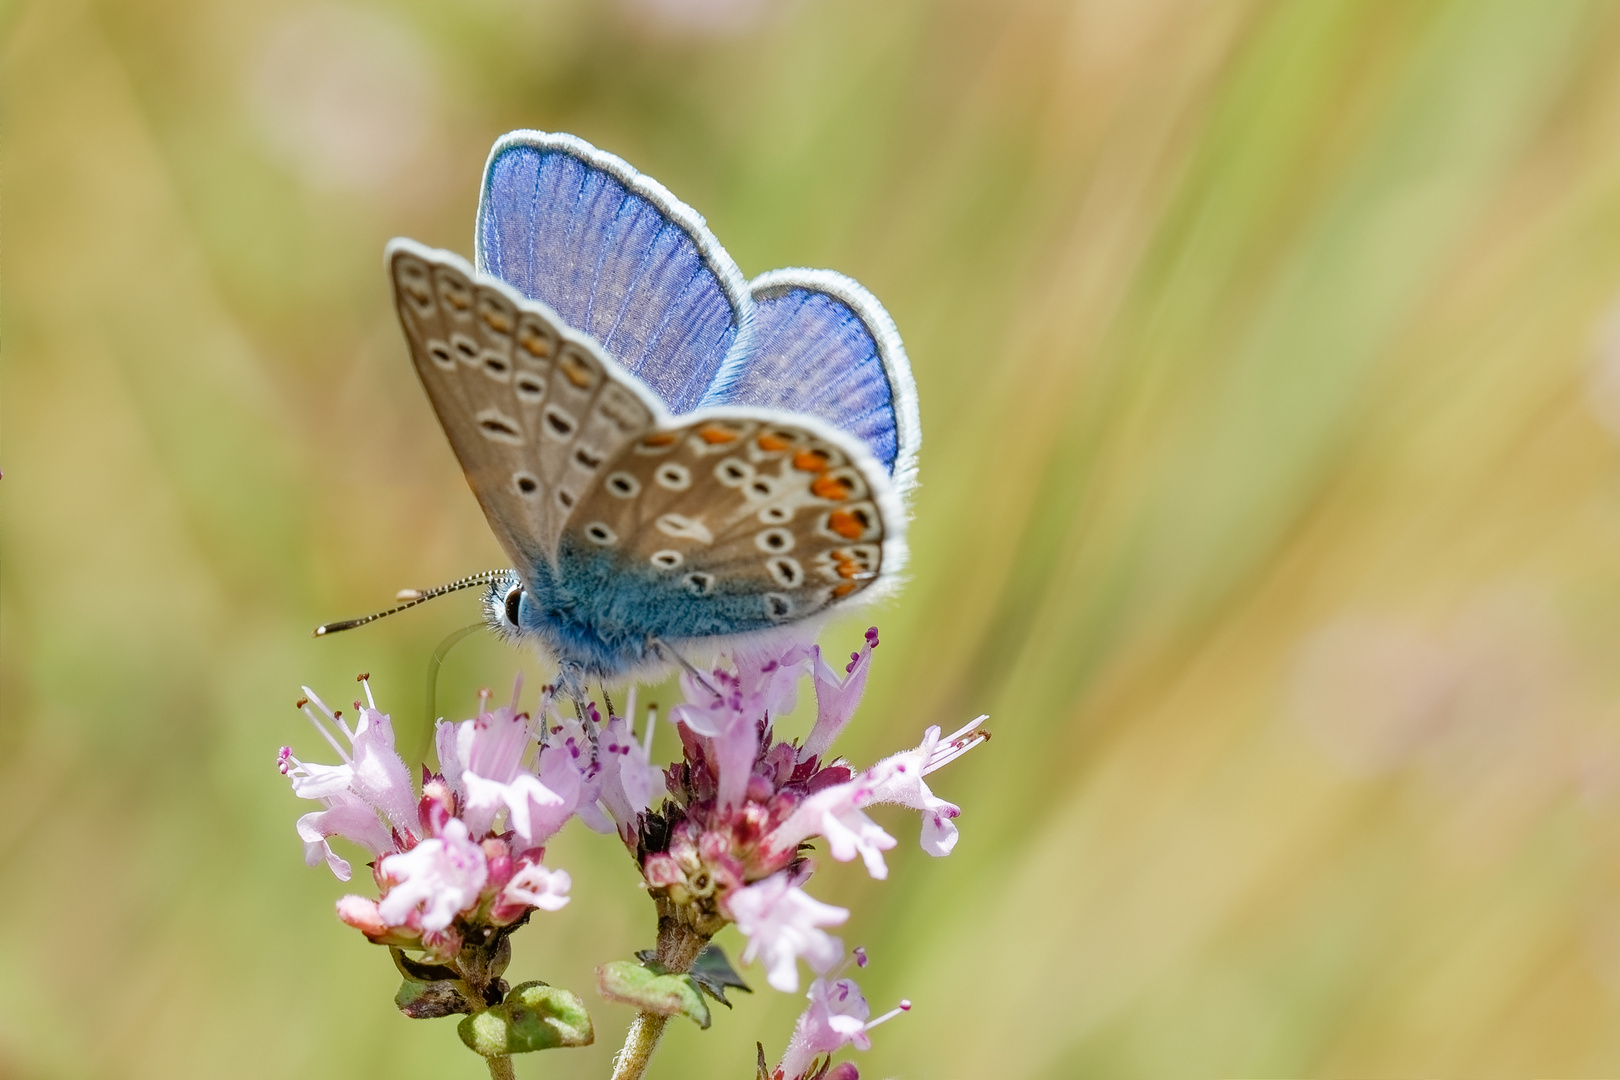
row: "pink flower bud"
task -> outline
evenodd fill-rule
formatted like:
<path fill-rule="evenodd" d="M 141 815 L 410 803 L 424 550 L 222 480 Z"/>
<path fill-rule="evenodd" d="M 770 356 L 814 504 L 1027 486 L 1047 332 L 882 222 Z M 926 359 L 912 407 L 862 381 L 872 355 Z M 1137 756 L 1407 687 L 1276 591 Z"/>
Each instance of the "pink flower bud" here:
<path fill-rule="evenodd" d="M 390 928 L 380 916 L 377 901 L 351 894 L 341 897 L 336 904 L 337 915 L 342 921 L 364 933 L 369 937 L 378 938 L 388 933 Z"/>

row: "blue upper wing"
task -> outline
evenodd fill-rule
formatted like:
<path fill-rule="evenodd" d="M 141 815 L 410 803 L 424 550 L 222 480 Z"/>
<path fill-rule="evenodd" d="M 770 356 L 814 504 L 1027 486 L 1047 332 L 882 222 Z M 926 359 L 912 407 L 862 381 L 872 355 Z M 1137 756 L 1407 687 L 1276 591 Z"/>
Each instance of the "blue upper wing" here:
<path fill-rule="evenodd" d="M 885 310 L 868 291 L 851 279 L 831 271 L 788 269 L 764 274 L 749 286 L 756 306 L 754 350 L 745 358 L 737 378 L 729 386 L 713 388 L 701 403 L 762 406 L 815 415 L 860 438 L 891 475 L 900 494 L 904 495 L 914 481 L 920 433 L 915 385 L 899 335 Z"/>
<path fill-rule="evenodd" d="M 524 294 L 547 303 L 574 328 L 591 334 L 614 359 L 642 380 L 677 414 L 696 408 L 707 395 L 733 386 L 751 346 L 753 306 L 740 272 L 697 213 L 623 161 L 569 135 L 519 131 L 503 136 L 494 146 L 485 171 L 475 237 L 478 269 L 503 279 Z"/>

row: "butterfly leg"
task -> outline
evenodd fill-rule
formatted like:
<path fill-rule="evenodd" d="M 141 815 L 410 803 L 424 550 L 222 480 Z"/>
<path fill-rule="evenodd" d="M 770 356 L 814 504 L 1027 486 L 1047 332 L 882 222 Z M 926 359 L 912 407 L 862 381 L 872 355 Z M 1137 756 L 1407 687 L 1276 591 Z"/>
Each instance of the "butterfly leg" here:
<path fill-rule="evenodd" d="M 573 702 L 578 719 L 585 725 L 587 732 L 591 731 L 590 725 L 585 723 L 589 715 L 587 689 L 587 683 L 583 670 L 577 665 L 563 660 L 560 665 L 557 683 L 559 692 L 566 696 Z"/>
<path fill-rule="evenodd" d="M 655 636 L 648 639 L 648 644 L 667 659 L 672 659 L 676 662 L 701 685 L 707 689 L 717 699 L 724 697 L 703 673 L 666 642 Z"/>

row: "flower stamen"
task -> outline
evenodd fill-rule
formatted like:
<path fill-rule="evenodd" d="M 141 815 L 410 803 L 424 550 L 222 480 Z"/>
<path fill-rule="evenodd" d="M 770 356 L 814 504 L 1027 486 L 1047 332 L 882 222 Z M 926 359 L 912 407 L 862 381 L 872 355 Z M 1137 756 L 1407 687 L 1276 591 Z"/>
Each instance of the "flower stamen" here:
<path fill-rule="evenodd" d="M 867 1022 L 861 1030 L 868 1032 L 874 1028 L 898 1016 L 910 1011 L 912 1004 L 908 999 L 901 999 L 895 1008 Z"/>
<path fill-rule="evenodd" d="M 312 701 L 331 722 L 335 723 L 352 744 L 354 740 L 353 736 L 339 718 L 341 713 L 334 714 L 309 687 L 303 687 L 306 697 L 299 707 L 322 737 L 338 754 L 344 763 L 353 765 L 353 758 L 334 736 L 323 721 L 309 708 Z"/>

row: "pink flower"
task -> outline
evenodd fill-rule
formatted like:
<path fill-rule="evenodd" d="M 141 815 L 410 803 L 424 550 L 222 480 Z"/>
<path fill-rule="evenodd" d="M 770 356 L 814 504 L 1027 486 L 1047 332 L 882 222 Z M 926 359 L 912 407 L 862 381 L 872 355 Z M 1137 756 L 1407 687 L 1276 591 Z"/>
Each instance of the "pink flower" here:
<path fill-rule="evenodd" d="M 921 746 L 891 756 L 870 769 L 863 778 L 866 790 L 859 802 L 860 807 L 889 803 L 908 807 L 924 814 L 921 846 L 929 855 L 947 856 L 957 843 L 958 831 L 952 820 L 960 814 L 960 808 L 933 795 L 924 778 L 986 740 L 989 736 L 977 729 L 988 717 L 981 716 L 942 741 L 938 726 L 928 727 Z"/>
<path fill-rule="evenodd" d="M 782 992 L 796 992 L 798 985 L 797 960 L 802 957 L 817 973 L 829 970 L 843 954 L 842 942 L 819 928 L 841 924 L 849 917 L 849 910 L 818 902 L 799 889 L 799 882 L 783 871 L 755 884 L 733 890 L 726 901 L 729 914 L 748 941 L 740 962 L 747 964 L 758 958 L 767 970 L 767 982 Z"/>
<path fill-rule="evenodd" d="M 508 903 L 540 908 L 549 911 L 557 911 L 568 904 L 571 885 L 570 875 L 564 870 L 550 870 L 536 861 L 523 866 L 508 882 L 503 890 L 502 899 Z"/>
<path fill-rule="evenodd" d="M 894 848 L 898 842 L 859 809 L 870 796 L 870 787 L 862 777 L 810 794 L 785 821 L 764 838 L 760 847 L 775 858 L 785 857 L 795 851 L 801 842 L 818 835 L 826 838 L 830 855 L 838 861 L 850 861 L 858 854 L 862 857 L 871 876 L 878 879 L 885 878 L 888 872 L 881 852 Z"/>
<path fill-rule="evenodd" d="M 621 829 L 633 830 L 637 816 L 649 808 L 655 795 L 664 789 L 662 768 L 651 766 L 650 755 L 657 713 L 650 711 L 642 741 L 638 743 L 633 732 L 633 722 L 636 712 L 636 696 L 632 688 L 626 711 L 629 719 L 613 716 L 598 737 L 597 758 L 600 768 L 599 800 Z"/>
<path fill-rule="evenodd" d="M 311 866 L 325 860 L 341 881 L 350 879 L 351 865 L 335 853 L 328 842 L 333 835 L 352 841 L 376 856 L 375 876 L 384 893 L 378 902 L 351 895 L 338 902 L 338 916 L 376 941 L 425 949 L 438 956 L 453 956 L 466 928 L 456 923 L 508 925 L 535 907 L 554 911 L 568 903 L 569 875 L 542 866 L 543 845 L 574 813 L 583 793 L 582 770 L 595 769 L 588 756 L 563 749 L 545 754 L 538 776 L 523 765 L 537 743 L 527 716 L 516 711 L 517 688 L 511 706 L 488 710 L 486 692 L 479 716 L 462 724 L 440 723 L 437 733 L 438 748 L 451 776 L 425 774 L 419 799 L 405 765 L 394 750 L 389 718 L 376 710 L 367 685 L 367 706 L 356 703 L 358 717 L 353 730 L 310 691 L 299 705 L 344 762 L 334 766 L 304 763 L 283 747 L 277 762 L 298 795 L 320 801 L 324 809 L 302 816 L 296 826 Z M 494 834 L 496 820 L 505 813 L 512 834 Z M 347 750 L 332 728 L 350 743 Z"/>
<path fill-rule="evenodd" d="M 755 703 L 744 697 L 736 682 L 723 671 L 715 671 L 718 695 L 701 687 L 690 673 L 682 675 L 682 686 L 689 701 L 672 709 L 671 719 L 708 740 L 718 782 L 718 801 L 721 806 L 734 806 L 743 799 L 759 748 L 762 711 L 754 707 Z"/>
<path fill-rule="evenodd" d="M 334 766 L 302 762 L 285 746 L 278 755 L 278 768 L 291 782 L 296 796 L 321 802 L 326 809 L 300 817 L 296 828 L 305 845 L 306 861 L 314 866 L 324 858 L 339 880 L 349 880 L 350 864 L 332 851 L 326 839 L 338 835 L 379 854 L 394 849 L 392 831 L 413 840 L 420 829 L 416 796 L 407 767 L 394 749 L 394 738 L 389 717 L 376 709 L 367 679 L 361 678 L 368 704 L 356 703 L 357 717 L 353 730 L 344 722 L 340 711 L 332 711 L 307 687 L 299 707 L 344 763 Z M 348 741 L 347 749 L 332 732 L 333 727 Z M 309 707 L 312 702 L 320 711 L 320 717 Z"/>
<path fill-rule="evenodd" d="M 871 1041 L 867 1033 L 873 1028 L 909 1010 L 911 1002 L 902 1000 L 896 1008 L 873 1020 L 868 1020 L 870 1009 L 857 984 L 851 979 L 836 977 L 848 964 L 847 959 L 839 969 L 813 982 L 807 995 L 810 1003 L 798 1020 L 782 1060 L 773 1074 L 776 1080 L 799 1080 L 812 1074 L 817 1060 L 824 1054 L 829 1056 L 848 1045 L 861 1050 L 870 1049 Z M 817 1076 L 825 1080 L 833 1076 L 855 1078 L 858 1074 L 853 1065 L 845 1063 L 829 1071 L 825 1063 Z M 865 951 L 857 947 L 853 958 L 858 966 L 865 967 L 867 962 Z"/>
<path fill-rule="evenodd" d="M 533 774 L 521 773 L 507 783 L 483 779 L 469 770 L 462 774 L 467 793 L 465 816 L 467 821 L 480 827 L 480 832 L 488 832 L 501 809 L 507 809 L 510 828 L 532 846 L 539 846 L 555 832 L 556 828 L 545 830 L 555 820 L 557 829 L 574 808 L 566 796 L 552 790 Z M 572 785 L 577 794 L 577 778 Z"/>
<path fill-rule="evenodd" d="M 827 978 L 817 978 L 811 985 L 807 995 L 810 1003 L 798 1020 L 782 1060 L 775 1071 L 775 1076 L 787 1080 L 796 1080 L 809 1074 L 816 1060 L 823 1054 L 830 1055 L 849 1045 L 863 1051 L 870 1048 L 871 1041 L 867 1031 L 910 1009 L 910 1002 L 902 1000 L 896 1009 L 869 1021 L 870 1009 L 857 984 L 852 979 L 842 978 L 829 982 Z"/>
<path fill-rule="evenodd" d="M 765 716 L 779 716 L 792 711 L 797 701 L 798 685 L 802 676 L 810 671 L 819 658 L 819 648 L 808 641 L 790 640 L 765 646 L 740 649 L 732 656 L 739 686 L 744 696 L 752 700 Z"/>
<path fill-rule="evenodd" d="M 707 740 L 717 775 L 717 803 L 724 808 L 742 803 L 761 747 L 761 733 L 771 717 L 791 709 L 796 695 L 797 681 L 816 654 L 811 646 L 800 642 L 781 647 L 740 652 L 732 658 L 736 672 L 713 671 L 714 686 L 703 685 L 692 672 L 683 673 L 681 683 L 687 702 L 672 709 L 671 719 Z"/>
<path fill-rule="evenodd" d="M 864 693 L 872 651 L 879 645 L 877 629 L 873 627 L 866 631 L 862 649 L 852 654 L 842 679 L 826 662 L 817 647 L 815 655 L 814 680 L 817 702 L 817 719 L 800 752 L 800 760 L 825 756 L 835 739 L 853 716 Z"/>
<path fill-rule="evenodd" d="M 384 858 L 380 864 L 381 873 L 395 882 L 378 904 L 379 914 L 386 923 L 396 926 L 405 924 L 413 913 L 419 913 L 423 931 L 444 931 L 462 910 L 474 907 L 489 874 L 483 849 L 470 839 L 466 823 L 452 817 L 446 823 L 440 836 L 424 840 L 409 851 Z"/>
<path fill-rule="evenodd" d="M 297 835 L 304 841 L 306 864 L 316 866 L 324 859 L 340 882 L 351 878 L 351 865 L 332 850 L 327 838 L 337 835 L 366 848 L 375 856 L 393 850 L 393 840 L 374 808 L 348 790 L 344 789 L 320 798 L 327 809 L 300 816 L 296 824 Z"/>
<path fill-rule="evenodd" d="M 511 704 L 491 711 L 484 709 L 473 719 L 459 723 L 440 721 L 436 724 L 435 741 L 442 773 L 454 792 L 465 799 L 469 793 L 469 776 L 503 785 L 509 784 L 520 776 L 524 757 L 536 744 L 534 728 L 529 718 L 516 710 L 523 680 L 519 677 L 515 682 Z M 475 836 L 488 830 L 500 806 L 483 802 L 467 818 L 469 829 Z M 481 694 L 482 701 L 487 704 L 487 694 Z"/>

